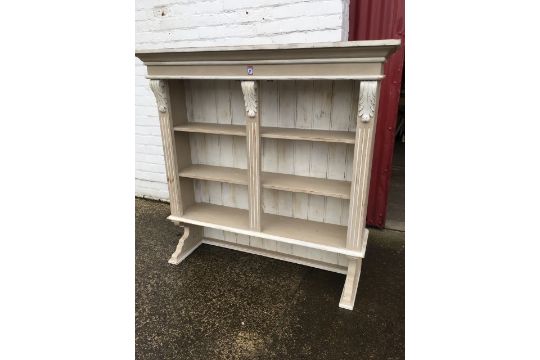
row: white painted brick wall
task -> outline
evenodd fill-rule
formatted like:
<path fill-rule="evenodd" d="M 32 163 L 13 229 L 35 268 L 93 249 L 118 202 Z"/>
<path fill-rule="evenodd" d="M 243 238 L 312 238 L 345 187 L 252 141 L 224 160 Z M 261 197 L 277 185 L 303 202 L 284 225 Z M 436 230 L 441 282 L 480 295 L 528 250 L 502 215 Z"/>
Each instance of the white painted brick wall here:
<path fill-rule="evenodd" d="M 266 44 L 275 43 L 293 43 L 339 41 L 346 40 L 348 36 L 348 22 L 349 0 L 210 0 L 206 1 L 182 0 L 136 0 L 136 49 L 140 50 L 144 49 Z M 139 60 L 135 59 L 136 88 L 135 92 L 136 120 L 136 166 L 135 183 L 136 195 L 155 199 L 168 200 L 168 194 L 158 116 L 154 98 L 146 78 L 146 68 Z"/>

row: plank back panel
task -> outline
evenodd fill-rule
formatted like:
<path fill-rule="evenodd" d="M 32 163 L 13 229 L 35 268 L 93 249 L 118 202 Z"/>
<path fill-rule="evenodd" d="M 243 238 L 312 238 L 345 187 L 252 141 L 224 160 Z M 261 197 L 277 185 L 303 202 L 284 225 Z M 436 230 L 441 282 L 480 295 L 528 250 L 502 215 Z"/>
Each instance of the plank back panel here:
<path fill-rule="evenodd" d="M 259 81 L 261 126 L 327 130 L 356 131 L 357 81 L 319 81 L 301 80 L 295 81 Z M 262 139 L 262 171 L 315 177 L 319 178 L 350 181 L 354 146 L 349 144 L 270 139 Z M 188 122 L 194 122 L 245 125 L 245 112 L 240 82 L 235 80 L 185 80 L 185 87 Z M 288 216 L 347 226 L 350 200 L 267 189 L 263 189 L 262 206 L 265 213 Z M 246 141 L 244 137 L 235 136 L 189 133 L 192 163 L 247 169 Z M 277 242 L 205 228 L 205 236 L 232 242 L 336 264 L 346 264 L 345 260 L 336 254 Z M 195 202 L 204 202 L 247 209 L 247 186 L 196 180 L 194 184 Z"/>

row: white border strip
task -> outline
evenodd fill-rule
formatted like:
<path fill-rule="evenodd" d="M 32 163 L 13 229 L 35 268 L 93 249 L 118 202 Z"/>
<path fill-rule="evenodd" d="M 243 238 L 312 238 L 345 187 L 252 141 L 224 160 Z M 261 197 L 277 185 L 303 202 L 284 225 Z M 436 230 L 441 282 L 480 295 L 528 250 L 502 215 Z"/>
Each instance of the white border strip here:
<path fill-rule="evenodd" d="M 203 79 L 226 80 L 382 80 L 386 75 L 367 75 L 363 76 L 353 75 L 327 76 L 323 75 L 319 76 L 315 75 L 283 75 L 275 76 L 277 75 L 261 76 L 237 76 L 225 75 L 217 76 L 213 75 L 209 76 L 202 75 L 198 76 L 184 75 L 147 75 L 146 79 L 160 79 L 164 80 L 175 79 Z"/>
<path fill-rule="evenodd" d="M 245 65 L 268 64 L 316 64 L 347 63 L 383 63 L 387 60 L 383 57 L 373 57 L 369 58 L 326 58 L 304 59 L 286 59 L 264 60 L 253 60 L 249 61 L 243 60 L 212 60 L 190 61 L 150 61 L 143 63 L 148 66 L 165 66 L 184 65 L 188 66 L 195 65 Z"/>

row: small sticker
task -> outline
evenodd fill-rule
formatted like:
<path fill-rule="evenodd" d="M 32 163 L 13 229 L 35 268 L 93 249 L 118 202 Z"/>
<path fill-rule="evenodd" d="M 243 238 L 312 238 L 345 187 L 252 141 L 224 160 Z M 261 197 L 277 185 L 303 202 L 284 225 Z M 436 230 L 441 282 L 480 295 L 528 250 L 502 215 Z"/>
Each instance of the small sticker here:
<path fill-rule="evenodd" d="M 254 66 L 248 65 L 247 68 L 247 74 L 249 75 L 253 75 L 254 72 L 253 67 Z"/>

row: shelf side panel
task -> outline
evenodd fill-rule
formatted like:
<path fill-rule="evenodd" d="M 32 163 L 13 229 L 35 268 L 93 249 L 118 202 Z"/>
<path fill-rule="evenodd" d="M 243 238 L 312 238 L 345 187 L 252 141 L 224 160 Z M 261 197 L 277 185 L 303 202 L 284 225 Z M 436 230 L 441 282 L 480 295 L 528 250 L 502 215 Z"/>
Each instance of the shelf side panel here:
<path fill-rule="evenodd" d="M 180 187 L 180 183 L 178 175 L 178 165 L 176 155 L 176 149 L 175 138 L 173 128 L 173 117 L 172 113 L 174 105 L 171 102 L 171 95 L 169 82 L 165 80 L 150 80 L 150 87 L 154 94 L 156 100 L 160 123 L 160 128 L 163 145 L 165 165 L 168 185 L 171 213 L 174 216 L 181 216 L 183 213 L 183 208 Z"/>
<path fill-rule="evenodd" d="M 241 81 L 241 87 L 244 97 L 246 113 L 246 136 L 248 163 L 248 183 L 250 228 L 257 231 L 261 231 L 261 163 L 260 140 L 260 99 L 259 95 L 258 82 L 254 81 Z"/>
<path fill-rule="evenodd" d="M 354 152 L 351 186 L 350 204 L 347 239 L 347 247 L 353 249 L 361 249 L 363 245 L 368 196 L 371 170 L 373 145 L 375 134 L 379 93 L 380 86 L 377 81 L 362 81 L 359 86 L 358 107 L 356 126 L 356 138 Z"/>

